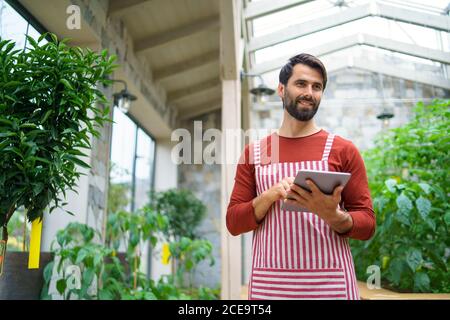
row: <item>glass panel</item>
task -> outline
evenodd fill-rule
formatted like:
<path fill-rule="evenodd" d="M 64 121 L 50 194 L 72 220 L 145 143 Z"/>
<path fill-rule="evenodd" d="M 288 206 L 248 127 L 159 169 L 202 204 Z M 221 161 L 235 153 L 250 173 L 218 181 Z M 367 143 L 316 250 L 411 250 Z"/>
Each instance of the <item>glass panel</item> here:
<path fill-rule="evenodd" d="M 135 199 L 135 208 L 138 209 L 148 203 L 148 193 L 151 187 L 151 175 L 153 160 L 153 141 L 142 129 L 138 129 L 138 139 L 136 159 Z"/>
<path fill-rule="evenodd" d="M 112 136 L 111 157 L 110 188 L 115 189 L 110 191 L 110 204 L 108 210 L 119 209 L 131 210 L 131 196 L 132 174 L 133 162 L 135 143 L 135 134 L 136 126 L 131 119 L 122 113 L 119 109 L 115 108 L 113 119 L 114 120 Z M 115 196 L 112 200 L 111 196 Z"/>
<path fill-rule="evenodd" d="M 7 3 L 3 0 L 0 0 L 0 38 L 15 41 L 17 49 L 23 49 L 25 42 L 25 35 L 27 31 L 27 26 L 28 24 L 26 20 Z"/>

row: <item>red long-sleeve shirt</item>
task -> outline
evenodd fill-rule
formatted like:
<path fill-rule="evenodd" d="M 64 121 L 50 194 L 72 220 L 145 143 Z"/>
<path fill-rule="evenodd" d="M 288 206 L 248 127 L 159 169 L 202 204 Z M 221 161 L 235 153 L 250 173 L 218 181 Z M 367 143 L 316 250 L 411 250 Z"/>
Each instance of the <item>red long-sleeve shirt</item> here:
<path fill-rule="evenodd" d="M 335 136 L 331 151 L 328 159 L 330 171 L 341 172 L 351 172 L 352 176 L 341 194 L 341 203 L 351 216 L 353 220 L 352 230 L 340 236 L 364 240 L 371 238 L 375 230 L 375 219 L 364 162 L 357 148 L 352 142 L 341 137 Z M 256 229 L 259 225 L 256 221 L 252 200 L 257 196 L 256 190 L 255 169 L 252 146 L 246 145 L 238 165 L 233 189 L 227 211 L 226 220 L 227 228 L 232 235 L 238 235 Z M 328 132 L 322 130 L 314 134 L 305 137 L 295 138 L 279 137 L 279 162 L 317 161 L 321 160 Z M 271 140 L 269 135 L 261 146 L 267 146 L 267 152 L 261 149 L 261 155 L 271 154 Z M 267 159 L 261 158 L 261 164 L 268 164 Z"/>

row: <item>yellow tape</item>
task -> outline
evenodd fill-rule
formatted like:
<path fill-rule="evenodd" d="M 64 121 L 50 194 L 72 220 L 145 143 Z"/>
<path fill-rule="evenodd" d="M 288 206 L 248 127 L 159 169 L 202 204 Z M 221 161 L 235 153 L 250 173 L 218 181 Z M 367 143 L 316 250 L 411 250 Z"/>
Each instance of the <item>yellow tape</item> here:
<path fill-rule="evenodd" d="M 42 220 L 38 218 L 32 222 L 32 223 L 30 239 L 30 246 L 29 255 L 28 268 L 31 269 L 38 269 L 39 267 L 40 251 L 41 237 L 42 225 Z"/>
<path fill-rule="evenodd" d="M 168 243 L 164 243 L 162 249 L 162 264 L 167 265 L 169 264 L 170 252 L 169 248 L 169 244 Z"/>

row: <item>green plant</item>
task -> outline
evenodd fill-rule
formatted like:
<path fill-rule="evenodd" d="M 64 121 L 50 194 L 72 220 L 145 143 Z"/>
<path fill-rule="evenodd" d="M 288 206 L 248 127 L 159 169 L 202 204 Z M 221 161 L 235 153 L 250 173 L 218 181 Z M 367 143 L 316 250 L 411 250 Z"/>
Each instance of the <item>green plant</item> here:
<path fill-rule="evenodd" d="M 108 214 L 106 241 L 106 246 L 115 252 L 119 252 L 123 247 L 126 252 L 128 264 L 133 271 L 133 277 L 132 286 L 135 290 L 141 283 L 138 273 L 140 265 L 141 246 L 148 240 L 152 246 L 156 246 L 156 244 L 161 237 L 162 232 L 167 229 L 168 223 L 167 217 L 155 211 L 147 205 L 133 213 L 122 211 Z"/>
<path fill-rule="evenodd" d="M 58 232 L 56 242 L 59 246 L 53 251 L 55 260 L 44 268 L 44 285 L 41 296 L 44 300 L 53 298 L 48 292 L 53 272 L 56 271 L 58 278 L 56 285 L 58 291 L 64 299 L 76 298 L 81 299 L 128 300 L 179 299 L 219 299 L 219 289 L 183 287 L 180 278 L 181 272 L 174 276 L 163 276 L 157 281 L 147 279 L 146 275 L 139 271 L 140 258 L 139 247 L 143 241 L 149 240 L 155 246 L 158 241 L 163 240 L 158 234 L 167 227 L 167 218 L 148 207 L 144 207 L 136 213 L 118 212 L 109 216 L 107 230 L 107 244 L 103 245 L 95 242 L 95 236 L 100 237 L 93 229 L 83 224 L 71 223 L 64 229 Z M 183 238 L 181 242 L 170 244 L 175 256 L 179 257 L 182 262 L 182 270 L 192 271 L 198 263 L 208 258 L 213 262 L 211 254 L 212 247 L 210 243 L 204 240 L 194 240 Z M 77 286 L 74 285 L 74 275 L 65 271 L 68 266 L 76 266 L 80 271 L 80 279 Z M 125 260 L 119 259 L 118 252 L 123 246 L 127 250 Z"/>
<path fill-rule="evenodd" d="M 206 214 L 206 207 L 190 190 L 176 189 L 170 189 L 163 192 L 154 192 L 150 194 L 150 206 L 168 217 L 169 222 L 169 226 L 165 234 L 168 239 L 174 239 L 178 241 L 183 237 L 194 239 L 199 237 L 196 231 L 196 229 Z"/>
<path fill-rule="evenodd" d="M 3 228 L 3 239 L 7 242 L 7 224 L 17 208 L 24 206 L 29 222 L 42 217 L 44 209 L 51 204 L 50 212 L 56 208 L 65 205 L 58 196 L 65 195 L 67 190 L 73 190 L 81 173 L 77 167 L 90 167 L 80 158 L 86 156 L 80 150 L 90 148 L 90 135 L 99 136 L 96 126 L 102 126 L 108 120 L 108 108 L 100 109 L 96 103 L 107 105 L 107 101 L 104 95 L 96 86 L 111 83 L 106 77 L 113 72 L 115 56 L 108 57 L 106 49 L 100 55 L 89 49 L 83 50 L 78 47 L 71 47 L 66 44 L 66 40 L 58 41 L 55 35 L 50 34 L 51 41 L 44 43 L 43 39 L 49 35 L 43 34 L 37 41 L 27 36 L 28 50 L 14 50 L 15 44 L 7 40 L 0 40 L 0 68 L 2 75 L 0 86 L 0 223 Z"/>
<path fill-rule="evenodd" d="M 44 270 L 44 286 L 41 295 L 43 299 L 52 299 L 48 291 L 55 264 L 57 262 L 56 271 L 60 277 L 56 283 L 57 291 L 61 294 L 64 299 L 70 300 L 71 298 L 82 299 L 97 299 L 97 289 L 101 284 L 100 280 L 105 268 L 105 258 L 110 258 L 117 269 L 120 264 L 112 254 L 112 250 L 94 242 L 94 236 L 101 236 L 91 228 L 83 224 L 77 223 L 70 223 L 65 229 L 58 231 L 56 241 L 59 247 L 53 251 L 54 242 L 52 245 L 52 250 L 56 259 L 48 264 Z M 74 267 L 80 272 L 75 274 L 67 270 Z"/>
<path fill-rule="evenodd" d="M 185 274 L 187 274 L 189 278 L 188 288 L 192 289 L 193 276 L 197 265 L 204 260 L 209 259 L 211 267 L 215 262 L 212 253 L 212 244 L 209 240 L 191 239 L 183 236 L 179 241 L 170 243 L 169 246 L 170 254 L 177 262 L 176 278 L 178 286 L 185 287 L 184 278 Z"/>
<path fill-rule="evenodd" d="M 374 148 L 363 154 L 365 160 L 374 207 L 377 217 L 377 228 L 374 237 L 367 242 L 351 241 L 358 278 L 365 279 L 368 265 L 380 265 L 384 285 L 395 290 L 414 292 L 450 292 L 450 208 L 448 196 L 450 192 L 450 159 L 449 152 L 450 138 L 447 131 L 450 126 L 450 101 L 435 100 L 432 104 L 426 106 L 422 103 L 418 103 L 412 120 L 401 127 L 394 129 L 379 137 Z"/>

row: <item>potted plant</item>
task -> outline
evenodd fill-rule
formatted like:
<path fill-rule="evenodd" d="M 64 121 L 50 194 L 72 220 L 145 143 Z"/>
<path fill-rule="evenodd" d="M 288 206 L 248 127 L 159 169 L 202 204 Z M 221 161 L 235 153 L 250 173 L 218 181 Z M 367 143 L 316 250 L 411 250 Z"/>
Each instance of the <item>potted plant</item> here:
<path fill-rule="evenodd" d="M 15 43 L 0 38 L 0 68 L 2 72 L 2 78 L 0 82 L 0 227 L 2 232 L 1 243 L 0 262 L 8 261 L 5 257 L 5 250 L 8 239 L 8 223 L 18 208 L 24 207 L 29 222 L 42 219 L 44 211 L 48 207 L 50 212 L 65 204 L 61 196 L 65 196 L 67 190 L 74 190 L 80 174 L 78 167 L 90 167 L 81 157 L 85 156 L 81 149 L 90 148 L 90 136 L 99 137 L 97 127 L 110 120 L 108 108 L 99 108 L 98 103 L 107 105 L 107 100 L 103 93 L 97 88 L 98 84 L 108 85 L 111 81 L 107 78 L 114 70 L 114 56 L 109 57 L 105 49 L 100 55 L 89 49 L 68 46 L 65 40 L 59 41 L 54 34 L 43 34 L 37 41 L 27 36 L 28 49 L 24 50 L 15 50 Z M 0 286 L 4 285 L 5 277 L 1 277 Z"/>

